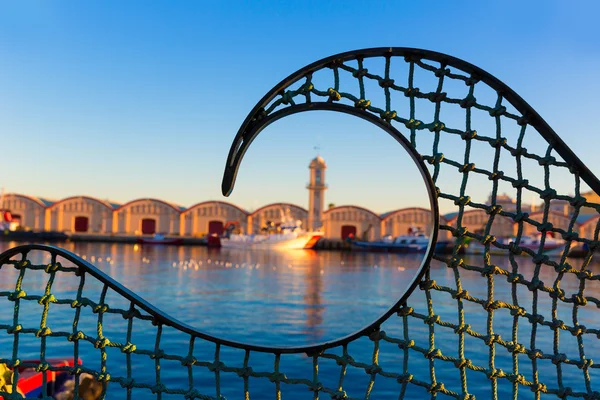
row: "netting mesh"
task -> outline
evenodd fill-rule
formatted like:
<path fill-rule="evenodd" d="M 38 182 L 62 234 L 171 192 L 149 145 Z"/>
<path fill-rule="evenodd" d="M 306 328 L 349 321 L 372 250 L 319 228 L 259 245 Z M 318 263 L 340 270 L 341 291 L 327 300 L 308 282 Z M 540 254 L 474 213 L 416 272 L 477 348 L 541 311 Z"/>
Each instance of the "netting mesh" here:
<path fill-rule="evenodd" d="M 102 383 L 102 398 L 175 398 L 198 399 L 244 398 L 322 398 L 345 399 L 394 398 L 570 398 L 599 399 L 593 383 L 599 369 L 590 356 L 599 350 L 598 309 L 600 301 L 593 296 L 600 276 L 593 272 L 593 255 L 598 243 L 598 207 L 583 196 L 581 179 L 576 168 L 563 160 L 555 150 L 556 143 L 548 143 L 504 97 L 477 76 L 422 57 L 379 57 L 334 62 L 308 74 L 300 81 L 288 85 L 256 117 L 264 117 L 286 107 L 309 102 L 340 102 L 376 115 L 398 128 L 429 164 L 441 209 L 455 211 L 442 220 L 441 234 L 453 239 L 452 254 L 435 254 L 431 270 L 411 296 L 378 330 L 344 345 L 303 354 L 232 347 L 226 342 L 208 340 L 193 330 L 140 306 L 144 303 L 107 279 L 82 261 L 58 263 L 63 253 L 55 249 L 45 249 L 52 257 L 48 264 L 33 264 L 24 253 L 3 255 L 0 282 L 15 282 L 14 289 L 0 292 L 0 301 L 14 309 L 11 321 L 0 321 L 0 331 L 12 337 L 12 346 L 0 348 L 0 361 L 15 369 L 15 381 L 23 364 L 18 343 L 26 337 L 40 345 L 39 361 L 29 365 L 38 371 L 63 369 L 77 375 L 87 371 Z M 74 367 L 54 367 L 46 361 L 51 344 L 69 347 L 76 361 L 84 345 L 99 356 Z M 63 280 L 76 280 L 78 289 L 65 298 L 54 297 L 53 290 Z M 72 306 L 73 318 L 68 322 L 52 320 L 52 308 Z M 143 349 L 136 345 L 136 335 L 155 335 L 155 347 Z M 34 273 L 44 289 L 37 293 L 24 287 Z M 166 367 L 180 379 L 166 379 L 161 373 Z M 150 378 L 137 376 L 143 368 L 156 371 Z M 516 200 L 508 205 L 502 199 L 506 191 Z M 38 307 L 24 313 L 26 303 L 34 303 Z M 0 391 L 7 400 L 21 396 Z M 541 232 L 538 241 L 528 240 L 529 235 Z M 527 199 L 536 199 L 541 205 L 537 210 Z M 551 240 L 555 249 L 552 255 L 546 251 Z M 587 224 L 579 223 L 581 215 L 588 215 Z M 296 377 L 285 372 L 293 364 Z M 85 292 L 88 286 L 96 287 L 95 294 Z M 512 240 L 499 240 L 509 232 Z M 105 328 L 112 317 L 112 329 Z"/>

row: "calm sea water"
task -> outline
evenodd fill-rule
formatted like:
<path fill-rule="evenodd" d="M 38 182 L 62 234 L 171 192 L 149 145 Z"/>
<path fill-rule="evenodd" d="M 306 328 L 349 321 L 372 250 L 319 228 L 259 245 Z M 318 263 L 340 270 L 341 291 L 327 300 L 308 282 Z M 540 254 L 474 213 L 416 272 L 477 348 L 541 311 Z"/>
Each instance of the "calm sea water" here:
<path fill-rule="evenodd" d="M 298 251 L 283 253 L 265 251 L 211 250 L 201 247 L 182 247 L 71 243 L 65 245 L 131 290 L 171 316 L 211 335 L 251 344 L 296 346 L 333 340 L 362 328 L 391 307 L 400 297 L 420 265 L 422 255 L 411 255 Z M 303 355 L 282 357 L 281 369 L 288 377 L 312 379 L 312 360 Z M 187 389 L 187 370 L 175 361 L 162 360 L 161 381 L 168 387 Z M 370 377 L 359 369 L 349 368 L 342 387 L 351 398 L 364 398 Z M 69 305 L 51 305 L 48 324 L 54 332 L 72 330 L 73 310 Z M 387 372 L 403 373 L 404 352 L 391 344 L 382 344 L 379 362 Z M 457 323 L 457 303 L 448 294 L 435 292 L 433 311 L 445 321 Z M 184 335 L 165 329 L 160 347 L 170 354 L 187 355 L 189 342 Z M 156 338 L 156 327 L 135 323 L 132 340 L 139 349 L 154 350 Z M 51 291 L 58 298 L 75 298 L 78 281 L 72 274 L 59 273 Z M 125 343 L 126 320 L 118 316 L 106 315 L 103 334 L 114 342 Z M 133 376 L 137 382 L 156 383 L 154 361 L 144 356 L 136 356 Z M 377 377 L 371 399 L 397 399 L 402 387 L 394 380 Z M 230 399 L 243 398 L 243 380 L 234 374 L 221 372 L 221 394 Z M 459 374 L 455 366 L 437 361 L 436 379 L 452 390 L 460 392 Z M 467 341 L 467 356 L 476 365 L 489 367 L 489 348 L 476 338 Z M 487 298 L 486 280 L 478 273 L 462 273 L 461 280 L 472 296 Z M 483 374 L 468 371 L 468 391 L 483 399 L 490 398 L 490 384 Z M 436 326 L 436 346 L 445 354 L 456 356 L 458 343 L 453 332 Z M 24 302 L 20 312 L 20 323 L 26 327 L 39 327 L 42 306 L 34 302 Z M 429 359 L 410 351 L 409 370 L 416 378 L 430 383 Z M 479 305 L 465 304 L 467 322 L 479 333 L 486 333 L 486 314 Z M 39 338 L 21 334 L 18 357 L 22 359 L 40 358 Z M 28 271 L 22 288 L 29 294 L 43 294 L 48 274 Z M 274 385 L 268 379 L 251 378 L 251 399 L 274 398 Z M 319 377 L 324 386 L 336 388 L 341 368 L 333 362 L 320 364 Z M 564 366 L 563 385 L 585 393 L 583 373 L 576 367 Z M 411 337 L 419 347 L 429 348 L 429 327 L 414 318 L 409 325 Z M 72 357 L 73 344 L 61 338 L 49 338 L 48 357 Z M 355 360 L 370 364 L 374 347 L 366 338 L 348 348 Z M 434 262 L 430 273 L 439 285 L 456 288 L 454 273 L 444 266 Z M 494 330 L 506 340 L 511 339 L 512 317 L 501 309 L 496 315 Z M 123 353 L 109 349 L 107 365 L 112 376 L 126 376 Z M 215 375 L 206 370 L 206 374 L 194 373 L 195 386 L 205 394 L 215 396 Z M 548 360 L 539 361 L 540 379 L 554 389 L 558 387 L 556 367 Z M 273 355 L 252 352 L 250 364 L 255 371 L 273 372 Z M 304 385 L 283 385 L 284 400 L 313 398 Z M 535 347 L 552 354 L 553 336 L 550 328 L 542 327 L 536 338 Z M 99 368 L 99 351 L 84 342 L 80 355 L 87 367 Z M 561 334 L 560 351 L 578 360 L 578 346 L 571 334 Z M 14 290 L 17 271 L 5 268 L 0 271 L 0 291 Z M 97 314 L 83 313 L 79 328 L 95 338 Z M 228 365 L 243 366 L 244 351 L 224 350 L 220 359 Z M 0 358 L 12 358 L 12 336 L 0 330 Z M 495 367 L 512 373 L 512 356 L 503 348 L 499 348 Z M 194 353 L 198 359 L 214 360 L 214 346 L 199 341 Z M 102 286 L 87 278 L 83 296 L 99 301 Z M 511 301 L 510 285 L 497 277 L 496 299 Z M 3 298 L 4 307 L 0 307 L 0 324 L 12 324 L 13 306 Z M 579 280 L 566 277 L 560 286 L 569 295 L 578 291 Z M 426 298 L 419 292 L 410 303 L 420 313 L 427 313 Z M 520 341 L 531 348 L 531 324 L 521 323 Z M 588 359 L 600 353 L 597 341 L 586 337 L 585 350 Z M 409 384 L 405 398 L 430 397 L 424 389 Z M 520 360 L 520 371 L 528 380 L 532 379 L 531 361 L 524 355 Z M 597 316 L 586 311 L 579 314 L 580 323 L 594 328 Z M 112 307 L 127 308 L 127 304 L 110 291 L 105 301 Z M 397 324 L 383 327 L 389 335 L 403 338 L 403 326 Z M 518 292 L 520 304 L 529 309 L 533 299 L 526 289 Z M 519 271 L 530 279 L 535 268 L 523 259 Z M 116 384 L 109 388 L 109 398 L 124 398 L 124 392 Z M 572 306 L 559 310 L 559 317 L 571 325 Z M 542 269 L 540 278 L 550 285 L 557 273 Z M 134 398 L 157 398 L 148 389 L 135 390 Z M 499 398 L 510 397 L 511 385 L 502 383 L 499 387 Z M 549 312 L 550 298 L 540 295 L 540 307 Z M 588 285 L 586 295 L 599 297 L 598 287 Z M 521 387 L 518 398 L 533 398 L 529 390 Z M 509 260 L 498 257 L 493 262 L 507 268 Z M 0 251 L 17 244 L 0 242 Z M 35 262 L 47 262 L 40 254 L 33 256 Z M 596 370 L 592 370 L 592 379 L 599 378 Z M 471 259 L 472 264 L 481 264 L 480 259 Z M 182 398 L 173 395 L 161 398 Z M 600 270 L 596 264 L 591 270 Z"/>

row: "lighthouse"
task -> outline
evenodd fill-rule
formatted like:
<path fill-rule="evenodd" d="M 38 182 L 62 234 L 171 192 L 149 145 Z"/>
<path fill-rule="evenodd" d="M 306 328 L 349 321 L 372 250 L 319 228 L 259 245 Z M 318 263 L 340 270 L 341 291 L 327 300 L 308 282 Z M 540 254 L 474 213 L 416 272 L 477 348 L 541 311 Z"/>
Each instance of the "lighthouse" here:
<path fill-rule="evenodd" d="M 324 206 L 325 202 L 324 194 L 327 187 L 325 183 L 325 171 L 327 167 L 323 157 L 317 156 L 310 162 L 309 167 L 310 174 L 309 183 L 307 186 L 309 193 L 308 230 L 316 230 L 322 227 Z"/>

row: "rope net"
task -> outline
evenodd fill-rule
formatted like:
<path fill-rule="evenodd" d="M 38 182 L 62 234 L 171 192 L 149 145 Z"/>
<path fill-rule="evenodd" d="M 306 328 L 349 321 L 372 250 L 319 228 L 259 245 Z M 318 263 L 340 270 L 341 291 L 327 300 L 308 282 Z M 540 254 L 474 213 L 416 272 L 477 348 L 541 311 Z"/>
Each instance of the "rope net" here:
<path fill-rule="evenodd" d="M 76 376 L 90 374 L 99 387 L 98 398 L 217 399 L 313 398 L 350 399 L 416 398 L 453 399 L 559 398 L 600 399 L 594 383 L 600 371 L 590 356 L 600 351 L 599 345 L 597 282 L 600 276 L 593 271 L 593 258 L 600 229 L 599 206 L 584 196 L 586 188 L 577 170 L 558 155 L 554 143 L 548 143 L 504 97 L 477 76 L 423 57 L 381 56 L 333 63 L 306 74 L 302 80 L 288 84 L 258 115 L 265 117 L 286 107 L 312 102 L 340 102 L 385 119 L 405 135 L 427 163 L 438 191 L 438 201 L 443 212 L 440 239 L 453 240 L 451 254 L 434 254 L 431 269 L 407 301 L 375 331 L 338 347 L 314 349 L 309 354 L 241 347 L 207 337 L 168 318 L 162 318 L 155 310 L 81 259 L 66 260 L 60 249 L 38 247 L 50 261 L 33 263 L 28 249 L 0 257 L 0 302 L 10 306 L 10 316 L 0 319 L 0 362 L 14 371 L 13 382 L 19 381 L 20 368 L 30 367 L 38 371 L 67 371 Z M 76 365 L 56 366 L 48 361 L 54 353 L 68 349 Z M 0 375 L 0 395 L 7 399 L 22 399 L 12 386 L 3 386 Z M 37 360 L 28 362 L 22 356 L 26 340 L 37 350 Z M 71 308 L 71 320 L 53 319 L 53 308 Z M 140 348 L 138 337 L 155 337 L 153 348 Z M 177 371 L 178 380 L 164 375 L 164 370 Z M 77 363 L 83 351 L 96 355 Z M 81 380 L 75 379 L 76 394 Z M 44 385 L 42 397 L 49 398 Z"/>

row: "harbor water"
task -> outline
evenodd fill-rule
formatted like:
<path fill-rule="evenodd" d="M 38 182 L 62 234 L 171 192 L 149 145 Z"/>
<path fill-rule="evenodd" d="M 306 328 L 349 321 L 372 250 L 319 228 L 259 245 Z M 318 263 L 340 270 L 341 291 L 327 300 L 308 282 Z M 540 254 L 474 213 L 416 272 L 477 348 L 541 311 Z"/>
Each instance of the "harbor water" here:
<path fill-rule="evenodd" d="M 63 247 L 78 254 L 132 291 L 172 317 L 201 331 L 220 338 L 256 345 L 295 346 L 326 342 L 347 335 L 365 326 L 390 308 L 400 297 L 419 267 L 422 255 L 299 250 L 284 252 L 213 249 L 188 246 L 143 246 L 130 244 L 68 243 Z M 161 380 L 165 386 L 186 389 L 188 384 L 187 370 L 178 363 L 163 360 Z M 54 331 L 72 331 L 73 309 L 67 305 L 51 305 L 47 325 Z M 370 378 L 368 374 L 349 371 L 342 387 L 351 398 L 364 398 Z M 168 354 L 187 355 L 189 341 L 186 336 L 165 329 L 160 347 Z M 375 381 L 371 399 L 397 399 L 402 387 L 396 380 L 379 376 Z M 243 398 L 243 380 L 235 374 L 220 373 L 221 394 L 229 400 Z M 393 345 L 381 350 L 378 362 L 387 369 L 402 374 L 404 352 Z M 118 316 L 106 316 L 103 335 L 115 342 L 125 343 L 126 320 Z M 477 273 L 461 275 L 462 283 L 472 297 L 487 298 L 486 278 Z M 27 271 L 22 288 L 29 294 L 43 294 L 49 276 L 42 271 Z M 30 301 L 22 303 L 19 323 L 28 328 L 39 327 L 42 306 Z M 468 373 L 468 392 L 482 399 L 490 398 L 490 384 L 483 373 Z M 74 277 L 60 276 L 51 289 L 56 298 L 75 298 L 79 281 Z M 300 353 L 280 368 L 286 376 L 295 377 L 311 370 L 312 359 Z M 435 299 L 435 313 L 444 321 L 457 321 L 457 302 L 448 295 Z M 35 359 L 40 357 L 40 341 L 32 335 L 20 335 L 18 359 Z M 138 349 L 155 349 L 156 331 L 149 323 L 147 328 L 135 327 L 132 341 Z M 135 381 L 155 384 L 155 362 L 147 357 L 133 365 Z M 415 352 L 411 352 L 409 370 L 417 378 L 430 383 L 429 360 Z M 63 338 L 49 338 L 48 358 L 73 357 L 73 344 Z M 250 383 L 251 398 L 260 399 L 274 398 L 274 385 L 267 379 L 251 378 Z M 433 262 L 430 276 L 441 286 L 456 287 L 454 273 L 442 263 Z M 468 303 L 465 307 L 468 323 L 477 331 L 485 334 L 487 312 Z M 215 396 L 215 374 L 206 369 L 195 374 L 195 387 L 206 395 Z M 374 346 L 366 338 L 348 347 L 353 359 L 370 363 Z M 460 392 L 459 369 L 447 366 L 437 370 L 436 380 Z M 326 387 L 337 387 L 340 368 L 333 363 L 320 365 L 319 378 Z M 563 367 L 563 385 L 585 392 L 581 370 Z M 252 352 L 251 364 L 254 371 L 273 371 L 273 354 Z M 101 361 L 98 350 L 89 345 L 81 345 L 80 357 L 86 367 L 98 369 Z M 111 376 L 125 376 L 124 354 L 108 351 L 108 368 Z M 489 363 L 488 347 L 478 342 L 477 351 L 467 348 L 467 356 L 474 365 L 487 367 Z M 282 385 L 283 399 L 314 398 L 304 385 Z M 427 347 L 428 326 L 415 318 L 411 324 L 411 336 L 419 345 Z M 19 271 L 4 267 L 0 272 L 0 291 L 14 290 Z M 534 346 L 552 354 L 553 336 L 549 327 L 541 327 Z M 557 388 L 556 366 L 539 362 L 540 380 Z M 579 354 L 576 340 L 567 332 L 561 335 L 560 351 L 574 357 Z M 511 315 L 498 313 L 494 329 L 510 341 Z M 12 358 L 13 336 L 0 329 L 0 358 Z M 0 309 L 0 325 L 13 323 L 13 304 L 3 297 Z M 86 280 L 84 295 L 97 302 L 103 287 L 90 277 Z M 87 319 L 83 317 L 78 328 L 95 337 L 97 315 L 90 312 Z M 511 355 L 503 348 L 498 350 L 496 367 L 511 373 Z M 242 367 L 244 351 L 221 354 L 224 364 Z M 445 354 L 457 354 L 456 334 L 453 340 L 436 340 L 436 346 Z M 198 358 L 213 361 L 214 348 L 197 341 Z M 579 281 L 565 276 L 560 287 L 569 295 L 578 291 Z M 511 301 L 510 284 L 497 284 L 495 299 Z M 423 388 L 409 384 L 404 398 L 430 397 Z M 531 363 L 525 355 L 520 362 L 520 373 L 531 381 Z M 519 290 L 519 303 L 530 310 L 533 296 L 526 290 Z M 109 399 L 125 398 L 125 392 L 116 383 L 109 386 Z M 521 274 L 531 277 L 535 266 L 524 257 L 519 269 Z M 129 305 L 112 293 L 105 300 L 109 305 L 126 309 Z M 600 350 L 596 341 L 585 342 L 587 358 L 593 358 Z M 133 399 L 158 398 L 150 390 L 135 389 Z M 499 398 L 508 398 L 513 388 L 509 385 L 499 385 Z M 521 342 L 530 347 L 529 328 L 523 324 Z M 497 256 L 493 262 L 508 270 L 508 260 Z M 535 398 L 531 391 L 521 388 L 518 398 Z M 540 271 L 540 279 L 545 280 L 555 275 L 554 271 Z M 539 296 L 545 311 L 550 309 L 548 296 Z M 0 242 L 0 250 L 4 251 L 18 243 Z M 426 314 L 426 304 L 415 305 L 416 300 L 410 304 Z M 471 263 L 481 265 L 482 256 L 471 256 Z M 40 255 L 33 255 L 32 262 L 47 263 Z M 600 297 L 591 286 L 585 295 Z M 580 313 L 579 322 L 586 325 L 586 313 Z M 569 314 L 561 314 L 560 318 L 570 323 Z M 590 270 L 598 272 L 600 266 L 592 263 Z M 165 394 L 162 399 L 181 397 Z"/>

